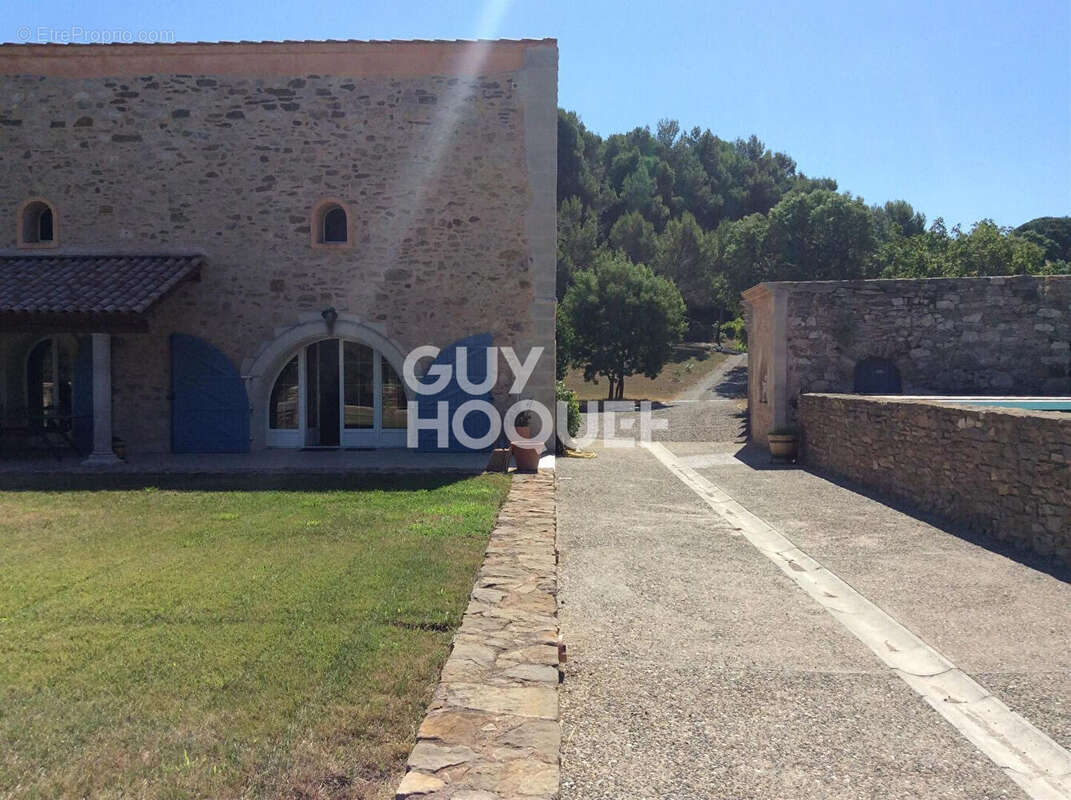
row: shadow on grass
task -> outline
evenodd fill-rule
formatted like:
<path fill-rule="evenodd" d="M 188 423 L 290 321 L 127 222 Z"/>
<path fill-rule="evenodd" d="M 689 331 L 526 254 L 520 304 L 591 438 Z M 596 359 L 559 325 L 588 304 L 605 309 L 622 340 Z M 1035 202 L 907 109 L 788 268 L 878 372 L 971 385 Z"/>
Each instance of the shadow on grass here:
<path fill-rule="evenodd" d="M 760 470 L 803 470 L 821 479 L 911 517 L 948 534 L 1019 563 L 1029 568 L 1046 574 L 1064 582 L 1071 583 L 1071 567 L 1054 556 L 1047 556 L 1028 549 L 1022 543 L 998 538 L 994 535 L 922 508 L 915 503 L 832 473 L 799 464 L 774 461 L 767 451 L 758 445 L 749 443 L 735 454 L 736 458 L 753 469 Z"/>
<path fill-rule="evenodd" d="M 12 473 L 0 474 L 0 491 L 94 491 L 156 489 L 177 491 L 220 492 L 290 491 L 297 492 L 351 491 L 413 491 L 437 489 L 470 479 L 480 473 L 446 473 L 406 474 L 402 473 L 360 474 L 303 473 L 296 471 L 285 473 L 189 473 Z"/>

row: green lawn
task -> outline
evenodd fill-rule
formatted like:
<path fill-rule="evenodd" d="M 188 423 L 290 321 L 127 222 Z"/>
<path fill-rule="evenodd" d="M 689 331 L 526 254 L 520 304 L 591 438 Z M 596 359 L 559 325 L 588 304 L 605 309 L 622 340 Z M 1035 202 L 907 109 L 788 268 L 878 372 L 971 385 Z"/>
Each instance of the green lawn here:
<path fill-rule="evenodd" d="M 508 489 L 508 477 L 488 475 L 450 482 L 409 480 L 392 487 L 357 491 L 173 491 L 165 490 L 0 492 L 0 797 L 390 797 L 464 607 L 499 505 Z"/>

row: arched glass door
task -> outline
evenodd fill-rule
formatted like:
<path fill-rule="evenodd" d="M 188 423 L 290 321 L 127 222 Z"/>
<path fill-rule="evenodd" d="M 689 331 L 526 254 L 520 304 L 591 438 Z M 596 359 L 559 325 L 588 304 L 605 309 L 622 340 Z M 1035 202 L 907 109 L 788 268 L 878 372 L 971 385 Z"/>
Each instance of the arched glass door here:
<path fill-rule="evenodd" d="M 70 343 L 62 338 L 47 338 L 38 342 L 29 352 L 26 369 L 27 389 L 27 409 L 31 425 L 35 427 L 51 427 L 67 430 L 71 428 L 73 355 Z"/>
<path fill-rule="evenodd" d="M 269 446 L 319 448 L 352 447 L 404 447 L 406 443 L 407 397 L 403 383 L 395 370 L 381 353 L 359 342 L 333 338 L 318 341 L 304 347 L 284 366 L 273 385 L 268 408 L 268 442 Z"/>

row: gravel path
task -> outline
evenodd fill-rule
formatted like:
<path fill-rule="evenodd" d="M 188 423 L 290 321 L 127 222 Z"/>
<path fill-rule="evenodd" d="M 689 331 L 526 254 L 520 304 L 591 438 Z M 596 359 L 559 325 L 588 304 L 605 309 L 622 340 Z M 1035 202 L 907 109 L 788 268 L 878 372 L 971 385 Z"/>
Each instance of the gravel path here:
<path fill-rule="evenodd" d="M 559 602 L 561 631 L 570 651 L 561 697 L 563 735 L 561 796 L 563 800 L 667 798 L 1023 798 L 1021 790 L 847 631 L 644 449 L 595 447 L 600 457 L 590 460 L 558 459 Z M 1071 626 L 1071 586 L 804 471 L 767 469 L 766 459 L 735 444 L 692 441 L 668 446 L 807 549 L 822 554 L 843 577 L 972 671 L 1017 710 L 1059 740 L 1066 741 L 1069 664 L 1057 632 Z M 703 430 L 725 436 L 737 428 L 726 388 L 658 413 L 692 414 L 701 424 L 671 429 L 671 438 Z M 1008 617 L 976 615 L 970 609 L 980 603 L 1005 607 Z"/>
<path fill-rule="evenodd" d="M 561 698 L 563 734 L 562 800 L 668 798 L 971 798 L 1023 797 L 1017 788 L 831 617 L 811 601 L 643 449 L 601 450 L 596 460 L 558 460 L 560 625 L 570 653 Z"/>
<path fill-rule="evenodd" d="M 700 383 L 686 391 L 674 402 L 656 406 L 653 411 L 654 419 L 666 422 L 666 428 L 652 432 L 652 439 L 658 441 L 742 441 L 746 435 L 747 354 L 737 354 L 729 357 Z M 639 436 L 637 414 L 619 413 L 614 416 L 614 428 L 618 436 Z M 584 414 L 585 424 L 592 424 L 589 418 L 597 419 L 600 431 L 604 430 L 610 417 L 603 413 L 591 415 Z"/>

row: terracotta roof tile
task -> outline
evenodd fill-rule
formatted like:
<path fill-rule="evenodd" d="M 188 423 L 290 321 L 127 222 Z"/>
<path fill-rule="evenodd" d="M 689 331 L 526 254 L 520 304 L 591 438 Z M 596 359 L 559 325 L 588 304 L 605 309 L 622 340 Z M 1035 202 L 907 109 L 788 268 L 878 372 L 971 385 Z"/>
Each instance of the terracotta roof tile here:
<path fill-rule="evenodd" d="M 108 313 L 139 314 L 145 311 L 183 280 L 197 277 L 205 258 L 201 255 L 35 255 L 0 255 L 0 313 Z"/>

